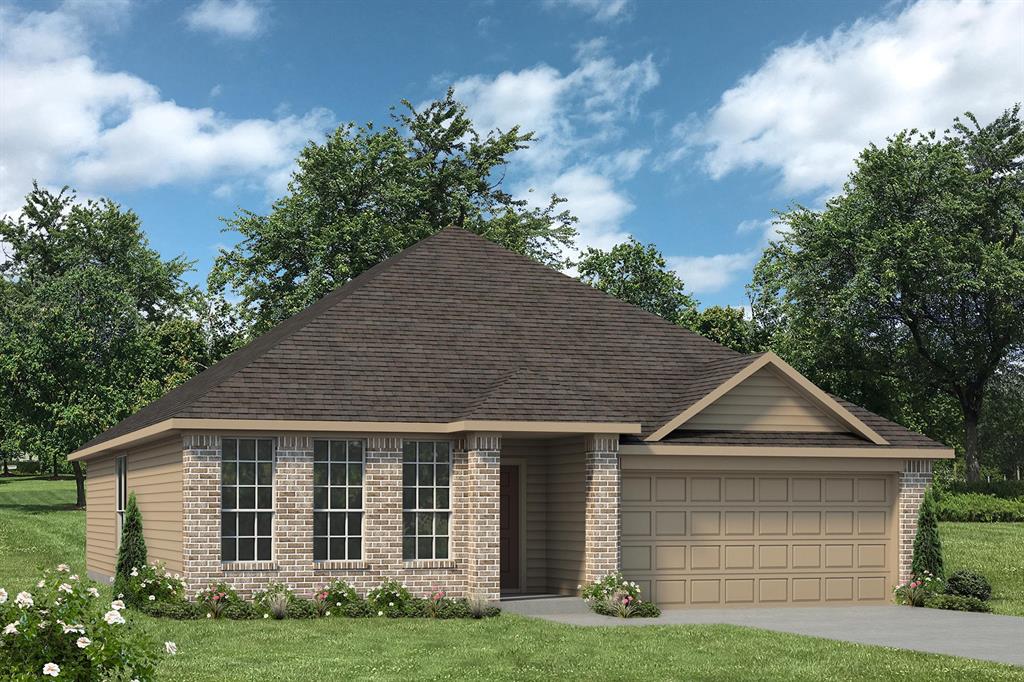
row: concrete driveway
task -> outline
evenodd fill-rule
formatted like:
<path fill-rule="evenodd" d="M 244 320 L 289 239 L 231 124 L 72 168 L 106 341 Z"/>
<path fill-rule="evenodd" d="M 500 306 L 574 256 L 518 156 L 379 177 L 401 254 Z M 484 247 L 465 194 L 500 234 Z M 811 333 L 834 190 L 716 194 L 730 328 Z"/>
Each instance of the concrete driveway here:
<path fill-rule="evenodd" d="M 621 619 L 599 616 L 588 609 L 581 599 L 574 597 L 538 597 L 503 600 L 501 606 L 504 611 L 569 624 L 587 626 L 626 626 L 728 624 L 872 645 L 877 645 L 978 659 L 1024 666 L 1024 618 L 1009 616 L 893 606 L 803 607 L 744 609 L 686 609 L 665 611 L 658 619 Z"/>

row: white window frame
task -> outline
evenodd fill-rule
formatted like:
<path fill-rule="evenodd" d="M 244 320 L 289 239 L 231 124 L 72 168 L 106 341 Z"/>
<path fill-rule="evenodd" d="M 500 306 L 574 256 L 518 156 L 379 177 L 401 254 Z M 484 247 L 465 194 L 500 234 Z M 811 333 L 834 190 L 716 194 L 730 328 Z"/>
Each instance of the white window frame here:
<path fill-rule="evenodd" d="M 273 561 L 275 556 L 274 537 L 276 489 L 276 449 L 274 439 L 253 437 L 222 437 L 220 480 L 221 502 L 221 559 L 223 563 L 244 563 Z M 242 463 L 253 463 L 253 484 L 241 483 Z M 252 515 L 252 533 L 239 534 L 241 514 Z M 253 460 L 242 459 L 241 452 L 243 442 L 253 442 Z M 242 489 L 253 488 L 252 505 L 241 506 Z M 241 558 L 243 542 L 252 540 L 252 558 Z M 260 474 L 261 464 L 269 464 L 270 484 L 264 482 L 265 474 Z M 260 506 L 260 493 L 265 490 L 269 491 L 269 506 Z M 229 465 L 234 465 L 234 483 L 225 483 L 226 475 L 231 469 Z M 261 459 L 261 442 L 269 451 L 268 457 Z M 232 552 L 225 552 L 229 542 L 232 542 Z M 225 532 L 232 521 L 234 525 L 229 534 Z M 229 448 L 233 446 L 234 452 L 229 455 Z M 261 548 L 266 548 L 266 553 L 261 555 Z"/>
<path fill-rule="evenodd" d="M 451 558 L 451 500 L 452 446 L 451 441 L 409 440 L 403 442 L 403 528 L 402 532 L 403 560 L 439 559 L 443 560 Z M 430 483 L 421 483 L 421 466 L 434 465 Z M 447 504 L 441 504 L 441 489 L 447 490 Z M 446 483 L 437 484 L 441 470 L 445 472 Z M 416 472 L 410 485 L 409 471 Z M 429 533 L 424 530 L 424 524 L 429 525 Z"/>
<path fill-rule="evenodd" d="M 315 439 L 313 445 L 314 449 L 313 522 L 313 557 L 316 562 L 331 561 L 361 560 L 363 556 L 363 527 L 364 517 L 366 440 L 357 439 Z M 317 484 L 317 470 L 321 467 L 327 467 L 326 483 Z M 354 466 L 358 466 L 358 482 L 354 484 L 352 472 Z M 318 547 L 323 544 L 324 553 L 318 556 Z M 319 488 L 324 490 L 323 495 L 318 495 Z M 353 490 L 358 490 L 357 497 L 353 495 Z"/>
<path fill-rule="evenodd" d="M 123 530 L 125 509 L 128 495 L 127 488 L 127 455 L 120 455 L 115 458 L 115 465 L 116 507 L 115 511 L 116 519 L 116 541 L 117 547 L 120 547 L 121 538 Z"/>

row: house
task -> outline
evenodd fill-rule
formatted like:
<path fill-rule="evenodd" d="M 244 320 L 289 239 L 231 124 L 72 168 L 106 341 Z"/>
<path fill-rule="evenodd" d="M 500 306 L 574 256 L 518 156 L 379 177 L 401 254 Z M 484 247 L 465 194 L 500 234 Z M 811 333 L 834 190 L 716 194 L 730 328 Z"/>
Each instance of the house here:
<path fill-rule="evenodd" d="M 918 506 L 934 460 L 953 457 L 951 450 L 850 403 L 828 395 L 773 354 L 741 355 L 463 230 L 447 228 L 378 265 L 86 444 L 70 457 L 88 462 L 87 559 L 89 575 L 102 580 L 114 572 L 120 517 L 129 490 L 137 494 L 150 553 L 196 588 L 222 579 L 247 593 L 274 579 L 306 593 L 341 577 L 365 592 L 386 577 L 398 578 L 419 594 L 434 588 L 495 599 L 510 593 L 575 593 L 579 584 L 620 569 L 662 607 L 698 605 L 848 604 L 886 602 L 894 583 L 908 574 Z"/>

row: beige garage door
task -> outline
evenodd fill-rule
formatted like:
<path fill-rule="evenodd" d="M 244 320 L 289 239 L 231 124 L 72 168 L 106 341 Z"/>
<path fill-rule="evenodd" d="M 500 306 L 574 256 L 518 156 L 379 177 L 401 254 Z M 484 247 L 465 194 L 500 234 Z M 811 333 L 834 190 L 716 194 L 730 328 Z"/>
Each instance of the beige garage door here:
<path fill-rule="evenodd" d="M 624 472 L 622 490 L 622 560 L 625 576 L 640 583 L 646 595 L 663 607 L 733 605 L 737 606 L 879 603 L 887 602 L 894 579 L 894 520 L 895 478 L 888 474 L 738 474 L 734 473 Z"/>

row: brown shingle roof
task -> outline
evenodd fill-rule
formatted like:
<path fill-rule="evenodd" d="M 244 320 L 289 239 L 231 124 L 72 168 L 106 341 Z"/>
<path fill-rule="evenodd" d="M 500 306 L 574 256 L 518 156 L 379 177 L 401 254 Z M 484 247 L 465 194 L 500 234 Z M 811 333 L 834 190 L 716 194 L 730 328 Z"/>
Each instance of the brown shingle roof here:
<path fill-rule="evenodd" d="M 481 419 L 641 423 L 648 434 L 753 360 L 512 252 L 465 230 L 445 229 L 371 269 L 94 439 L 88 447 L 169 418 L 438 422 Z"/>

